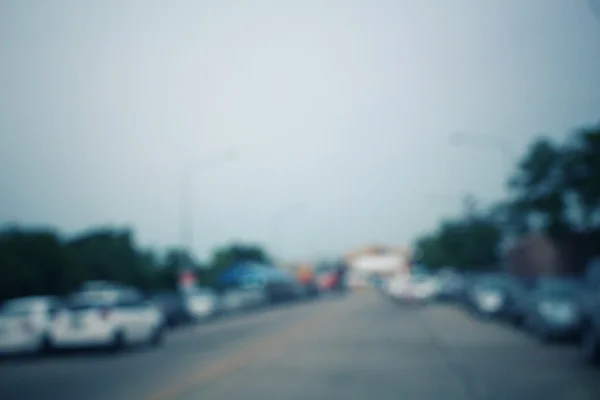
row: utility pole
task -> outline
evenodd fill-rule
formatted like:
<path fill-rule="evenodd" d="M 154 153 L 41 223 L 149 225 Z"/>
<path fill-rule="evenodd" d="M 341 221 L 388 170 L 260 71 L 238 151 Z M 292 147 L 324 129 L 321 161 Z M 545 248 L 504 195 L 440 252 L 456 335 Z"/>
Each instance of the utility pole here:
<path fill-rule="evenodd" d="M 230 150 L 213 159 L 204 160 L 199 163 L 186 163 L 180 177 L 180 219 L 179 223 L 180 227 L 180 243 L 181 251 L 179 255 L 179 268 L 182 274 L 189 270 L 191 259 L 187 259 L 193 257 L 194 237 L 193 188 L 193 179 L 199 171 L 203 170 L 207 167 L 225 162 L 229 162 L 237 159 L 237 154 L 232 148 Z"/>

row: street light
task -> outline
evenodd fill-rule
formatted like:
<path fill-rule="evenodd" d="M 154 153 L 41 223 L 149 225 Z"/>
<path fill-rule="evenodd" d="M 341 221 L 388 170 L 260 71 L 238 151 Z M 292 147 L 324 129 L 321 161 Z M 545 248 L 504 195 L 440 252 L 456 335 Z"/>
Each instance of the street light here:
<path fill-rule="evenodd" d="M 180 238 L 182 249 L 191 255 L 194 237 L 193 227 L 194 223 L 193 218 L 193 179 L 197 173 L 205 168 L 231 161 L 238 159 L 238 152 L 234 149 L 230 149 L 219 155 L 197 162 L 188 163 L 183 169 L 181 177 L 181 186 L 180 229 Z M 184 268 L 183 252 L 181 253 L 180 268 Z"/>

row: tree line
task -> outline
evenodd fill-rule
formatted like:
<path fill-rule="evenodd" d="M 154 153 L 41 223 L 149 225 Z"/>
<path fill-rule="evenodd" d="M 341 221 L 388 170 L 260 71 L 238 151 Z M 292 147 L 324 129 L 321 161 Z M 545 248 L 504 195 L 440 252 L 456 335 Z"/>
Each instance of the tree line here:
<path fill-rule="evenodd" d="M 532 142 L 507 183 L 511 199 L 480 208 L 472 198 L 466 199 L 464 213 L 457 218 L 442 221 L 434 231 L 419 238 L 414 245 L 420 249 L 421 262 L 432 267 L 452 266 L 470 270 L 488 267 L 502 262 L 500 249 L 503 239 L 508 236 L 521 237 L 534 233 L 542 234 L 549 238 L 570 256 L 567 261 L 572 272 L 579 272 L 589 257 L 600 254 L 600 123 L 573 129 L 564 142 L 554 141 L 545 136 L 539 136 Z"/>
<path fill-rule="evenodd" d="M 128 229 L 110 228 L 97 229 L 69 238 L 49 229 L 27 229 L 19 227 L 9 227 L 0 231 L 0 300 L 22 296 L 51 294 L 64 295 L 76 289 L 84 282 L 90 280 L 107 280 L 131 285 L 147 290 L 174 289 L 178 286 L 179 268 L 182 264 L 194 270 L 202 285 L 215 286 L 217 275 L 237 261 L 255 261 L 267 263 L 271 262 L 269 255 L 259 246 L 253 245 L 231 244 L 216 249 L 207 265 L 203 265 L 187 252 L 176 248 L 171 249 L 160 255 L 151 250 L 142 248 L 137 245 L 132 231 Z"/>

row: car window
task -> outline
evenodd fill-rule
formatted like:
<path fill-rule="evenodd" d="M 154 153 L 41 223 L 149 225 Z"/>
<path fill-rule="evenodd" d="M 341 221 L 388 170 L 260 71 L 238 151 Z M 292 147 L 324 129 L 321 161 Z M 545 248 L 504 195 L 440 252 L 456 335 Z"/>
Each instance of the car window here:
<path fill-rule="evenodd" d="M 109 302 L 96 301 L 82 300 L 75 300 L 67 303 L 67 309 L 74 311 L 82 311 L 93 310 L 107 307 L 111 305 Z"/>
<path fill-rule="evenodd" d="M 2 307 L 0 311 L 3 315 L 25 315 L 38 312 L 46 312 L 48 305 L 48 299 L 44 298 L 21 298 L 23 299 L 8 300 Z"/>
<path fill-rule="evenodd" d="M 144 296 L 140 293 L 136 291 L 132 290 L 130 291 L 126 291 L 122 293 L 119 297 L 116 304 L 120 307 L 136 307 L 144 305 L 146 302 Z"/>
<path fill-rule="evenodd" d="M 577 291 L 581 286 L 581 281 L 574 279 L 544 279 L 539 282 L 538 287 L 538 291 L 545 294 L 571 294 Z"/>

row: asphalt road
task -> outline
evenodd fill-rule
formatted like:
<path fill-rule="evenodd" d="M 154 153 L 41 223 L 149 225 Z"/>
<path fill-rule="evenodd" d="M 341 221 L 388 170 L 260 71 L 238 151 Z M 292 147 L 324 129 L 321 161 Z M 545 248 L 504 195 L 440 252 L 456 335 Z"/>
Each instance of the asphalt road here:
<path fill-rule="evenodd" d="M 574 347 L 565 345 L 543 345 L 511 328 L 475 320 L 459 309 L 440 305 L 421 307 L 398 306 L 368 292 L 351 294 L 346 297 L 284 307 L 264 312 L 237 317 L 172 333 L 162 349 L 140 349 L 116 356 L 112 355 L 83 353 L 38 360 L 10 360 L 0 363 L 0 399 L 122 400 L 217 400 L 245 398 L 268 400 L 291 399 L 445 399 L 546 399 L 577 400 L 598 399 L 600 392 L 600 371 L 582 366 Z"/>

